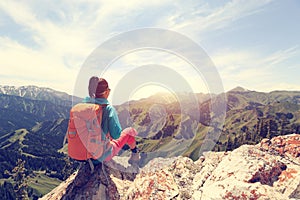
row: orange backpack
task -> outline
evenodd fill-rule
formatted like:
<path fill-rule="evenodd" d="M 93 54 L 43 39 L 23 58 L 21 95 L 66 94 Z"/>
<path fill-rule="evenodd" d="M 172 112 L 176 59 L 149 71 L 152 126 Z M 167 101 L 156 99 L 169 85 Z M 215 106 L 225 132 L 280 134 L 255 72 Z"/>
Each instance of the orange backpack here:
<path fill-rule="evenodd" d="M 70 111 L 70 118 L 67 132 L 66 136 L 68 141 L 68 155 L 72 158 L 76 160 L 83 161 L 90 161 L 90 159 L 96 159 L 100 158 L 106 149 L 106 145 L 110 142 L 107 138 L 102 132 L 101 124 L 102 120 L 102 112 L 105 105 L 101 105 L 89 103 L 79 103 L 73 107 Z"/>

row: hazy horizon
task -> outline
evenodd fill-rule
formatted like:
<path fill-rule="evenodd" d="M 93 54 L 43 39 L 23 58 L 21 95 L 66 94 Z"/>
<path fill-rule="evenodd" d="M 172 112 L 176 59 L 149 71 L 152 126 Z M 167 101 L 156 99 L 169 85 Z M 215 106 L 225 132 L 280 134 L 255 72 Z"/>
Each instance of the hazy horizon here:
<path fill-rule="evenodd" d="M 156 92 L 150 93 L 147 95 L 143 92 L 140 94 L 138 93 L 131 97 L 133 98 L 127 100 L 129 101 L 136 100 L 140 100 L 149 98 L 153 96 L 160 95 L 173 95 L 174 97 L 174 94 L 187 94 L 190 92 L 177 92 L 171 91 L 173 92 L 165 91 L 158 91 Z M 300 90 L 277 90 L 267 91 L 251 90 L 247 88 L 241 86 L 237 86 L 228 90 L 223 92 L 228 92 L 232 90 L 239 89 L 243 89 L 247 91 L 261 92 L 266 93 L 274 92 L 278 91 L 278 92 L 282 91 L 291 92 L 300 92 Z M 54 88 L 46 87 L 41 87 L 37 85 L 24 85 L 20 86 L 12 85 L 0 85 L 0 87 L 6 87 L 4 86 L 12 87 L 16 87 L 16 89 L 22 87 L 32 87 L 30 86 L 41 88 L 45 88 L 53 90 L 58 92 L 62 92 L 72 96 L 74 94 L 63 91 L 58 90 Z M 118 105 L 128 102 L 126 101 L 118 102 L 120 101 L 116 102 L 115 101 L 114 105 Z M 199 92 L 201 93 L 191 93 L 194 94 L 205 94 L 203 95 L 215 94 L 215 93 L 205 93 Z M 77 96 L 75 97 L 84 98 L 88 96 L 88 94 L 87 93 L 86 95 L 81 96 Z M 111 101 L 111 96 L 107 99 Z M 221 94 L 217 92 L 216 95 Z"/>

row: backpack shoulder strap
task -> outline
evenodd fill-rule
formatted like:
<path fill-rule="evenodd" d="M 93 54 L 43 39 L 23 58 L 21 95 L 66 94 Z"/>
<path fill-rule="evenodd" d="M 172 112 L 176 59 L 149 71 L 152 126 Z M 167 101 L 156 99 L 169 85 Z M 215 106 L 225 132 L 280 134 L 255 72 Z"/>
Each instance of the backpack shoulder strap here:
<path fill-rule="evenodd" d="M 94 165 L 91 159 L 88 159 L 89 167 L 90 165 L 91 173 L 95 172 L 94 171 Z"/>
<path fill-rule="evenodd" d="M 64 146 L 67 142 L 68 131 L 67 129 L 65 136 L 64 135 L 63 145 L 61 146 Z"/>

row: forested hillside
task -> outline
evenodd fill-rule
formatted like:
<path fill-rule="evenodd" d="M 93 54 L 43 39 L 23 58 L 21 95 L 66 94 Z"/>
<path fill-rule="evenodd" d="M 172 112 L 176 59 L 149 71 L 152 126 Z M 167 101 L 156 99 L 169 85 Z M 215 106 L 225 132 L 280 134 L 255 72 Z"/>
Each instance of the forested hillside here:
<path fill-rule="evenodd" d="M 17 88 L 13 87 L 0 87 L 0 165 L 0 179 L 5 191 L 4 196 L 14 196 L 14 190 L 8 189 L 16 183 L 13 179 L 18 160 L 24 161 L 24 176 L 27 177 L 29 188 L 28 192 L 32 198 L 36 198 L 42 195 L 63 180 L 68 173 L 76 168 L 77 164 L 71 165 L 66 165 L 67 159 L 66 155 L 59 151 L 62 147 L 62 141 L 65 135 L 68 119 L 69 111 L 72 104 L 72 96 L 49 89 L 39 88 L 34 86 Z M 68 168 L 65 166 L 71 166 Z"/>
<path fill-rule="evenodd" d="M 218 96 L 212 95 L 210 99 L 202 95 L 198 95 L 199 105 L 199 117 L 195 119 L 194 110 L 192 110 L 195 106 L 184 102 L 184 107 L 182 112 L 182 103 L 175 100 L 170 102 L 157 101 L 161 95 L 153 96 L 147 99 L 126 104 L 116 107 L 119 113 L 122 126 L 126 127 L 132 125 L 137 129 L 141 138 L 139 145 L 144 150 L 148 152 L 160 152 L 155 155 L 160 155 L 164 156 L 169 155 L 174 155 L 179 149 L 186 148 L 182 154 L 195 160 L 199 158 L 201 146 L 205 140 L 212 138 L 214 146 L 213 150 L 218 151 L 232 150 L 244 144 L 256 144 L 264 138 L 272 138 L 279 135 L 284 135 L 294 133 L 300 133 L 300 92 L 277 91 L 266 93 L 251 91 L 241 88 L 236 88 L 226 93 L 226 117 L 218 140 L 210 136 L 216 128 L 211 123 L 211 101 L 218 101 Z M 183 142 L 192 139 L 190 143 Z"/>

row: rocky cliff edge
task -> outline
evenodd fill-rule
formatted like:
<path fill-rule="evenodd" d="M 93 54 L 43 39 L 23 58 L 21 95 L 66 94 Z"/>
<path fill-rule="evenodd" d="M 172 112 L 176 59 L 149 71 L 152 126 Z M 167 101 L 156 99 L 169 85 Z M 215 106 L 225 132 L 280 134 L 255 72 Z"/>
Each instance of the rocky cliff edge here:
<path fill-rule="evenodd" d="M 186 157 L 164 158 L 155 158 L 142 168 L 128 165 L 126 157 L 116 157 L 111 161 L 95 167 L 95 171 L 92 174 L 88 164 L 82 165 L 78 171 L 73 174 L 56 188 L 41 199 L 46 200 L 76 200 L 89 199 L 93 200 L 116 199 L 199 199 L 207 200 L 228 199 L 276 199 L 280 200 L 291 199 L 300 199 L 300 134 L 289 135 L 276 137 L 270 140 L 265 139 L 259 144 L 254 146 L 248 145 L 244 145 L 230 152 L 207 152 L 195 162 Z"/>

